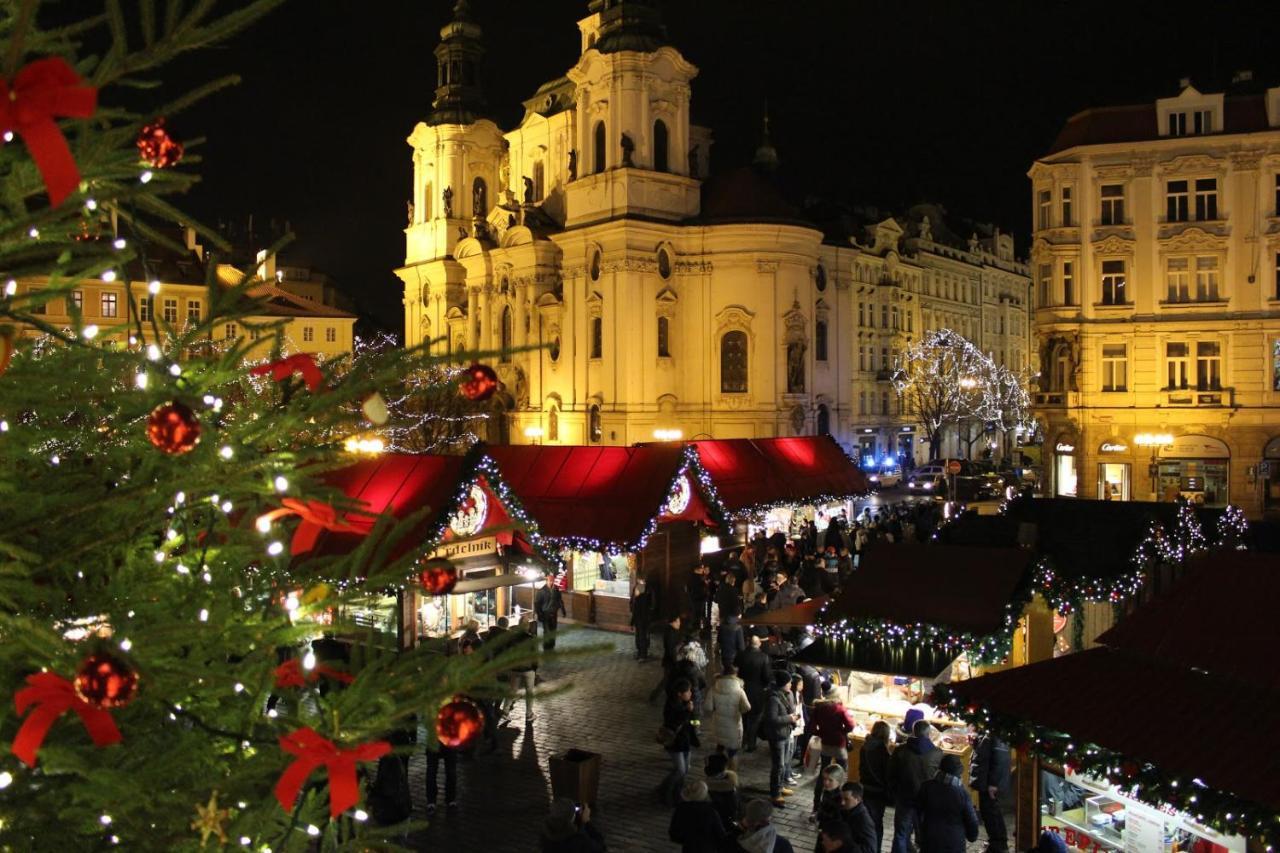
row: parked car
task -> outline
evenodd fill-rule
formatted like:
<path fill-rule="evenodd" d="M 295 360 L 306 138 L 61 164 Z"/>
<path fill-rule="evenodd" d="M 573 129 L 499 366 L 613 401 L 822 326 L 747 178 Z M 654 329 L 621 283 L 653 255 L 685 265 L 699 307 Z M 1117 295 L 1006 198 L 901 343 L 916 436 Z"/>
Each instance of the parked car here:
<path fill-rule="evenodd" d="M 909 493 L 947 497 L 949 488 L 947 468 L 951 461 L 959 461 L 962 470 L 955 476 L 955 499 L 965 501 L 991 499 L 1000 497 L 1004 487 L 1004 479 L 993 472 L 985 471 L 969 460 L 938 460 L 919 467 L 906 478 L 906 486 Z"/>
<path fill-rule="evenodd" d="M 946 481 L 946 460 L 927 463 L 917 468 L 906 477 L 906 487 L 909 493 L 928 495 L 945 495 L 947 486 Z"/>
<path fill-rule="evenodd" d="M 903 478 L 903 473 L 901 468 L 897 467 L 887 467 L 873 471 L 868 475 L 868 479 L 873 488 L 890 488 L 899 485 Z"/>

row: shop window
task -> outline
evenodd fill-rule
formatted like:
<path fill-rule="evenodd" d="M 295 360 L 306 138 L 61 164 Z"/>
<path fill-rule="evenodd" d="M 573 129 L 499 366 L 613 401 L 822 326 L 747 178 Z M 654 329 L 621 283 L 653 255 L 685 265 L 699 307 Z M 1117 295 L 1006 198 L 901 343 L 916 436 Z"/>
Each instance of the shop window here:
<path fill-rule="evenodd" d="M 1167 342 L 1166 346 L 1167 390 L 1187 389 L 1189 378 L 1189 362 L 1188 345 L 1184 342 Z"/>
<path fill-rule="evenodd" d="M 601 414 L 599 405 L 591 405 L 588 411 L 588 428 L 589 440 L 594 443 L 599 443 L 602 438 L 602 429 Z"/>
<path fill-rule="evenodd" d="M 822 319 L 818 319 L 815 324 L 815 358 L 819 361 L 828 361 L 828 328 L 826 320 Z"/>
<path fill-rule="evenodd" d="M 1127 304 L 1125 260 L 1107 260 L 1102 262 L 1102 305 L 1123 305 Z"/>
<path fill-rule="evenodd" d="M 1058 453 L 1056 457 L 1055 479 L 1056 495 L 1062 497 L 1076 497 L 1078 487 L 1075 455 L 1063 453 Z"/>
<path fill-rule="evenodd" d="M 1127 390 L 1127 344 L 1107 344 L 1102 347 L 1102 392 L 1118 392 Z"/>
<path fill-rule="evenodd" d="M 654 122 L 653 131 L 654 157 L 654 170 L 660 172 L 669 172 L 669 135 L 667 125 L 661 118 Z"/>
<path fill-rule="evenodd" d="M 671 354 L 670 351 L 669 328 L 669 318 L 663 316 L 657 317 L 657 344 L 658 356 L 661 358 L 669 358 Z"/>
<path fill-rule="evenodd" d="M 595 126 L 593 134 L 593 157 L 592 166 L 594 174 L 603 172 L 606 167 L 607 140 L 606 127 L 604 121 L 598 121 Z"/>
<path fill-rule="evenodd" d="M 748 341 L 745 331 L 735 330 L 727 332 L 722 336 L 720 348 L 721 388 L 722 393 L 746 393 L 748 389 Z"/>
<path fill-rule="evenodd" d="M 504 305 L 501 312 L 500 331 L 500 351 L 499 359 L 501 363 L 510 363 L 512 359 L 510 350 L 513 345 L 513 315 L 510 305 Z"/>
<path fill-rule="evenodd" d="M 1202 341 L 1196 343 L 1196 364 L 1197 390 L 1204 391 L 1214 391 L 1221 390 L 1221 377 L 1222 369 L 1221 348 L 1219 343 Z"/>
<path fill-rule="evenodd" d="M 599 315 L 591 318 L 590 359 L 598 359 L 602 358 L 602 319 Z"/>
<path fill-rule="evenodd" d="M 1126 463 L 1098 463 L 1098 498 L 1102 500 L 1116 500 L 1125 501 L 1130 500 L 1130 465 Z"/>

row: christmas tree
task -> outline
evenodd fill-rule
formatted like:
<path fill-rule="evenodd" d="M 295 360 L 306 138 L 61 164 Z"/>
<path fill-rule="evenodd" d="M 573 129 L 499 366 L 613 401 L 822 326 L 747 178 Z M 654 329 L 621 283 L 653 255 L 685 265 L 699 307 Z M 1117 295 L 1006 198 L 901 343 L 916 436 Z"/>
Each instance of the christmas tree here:
<path fill-rule="evenodd" d="M 223 842 L 255 850 L 384 849 L 405 827 L 377 827 L 364 808 L 362 781 L 401 733 L 432 725 L 445 705 L 463 731 L 441 730 L 462 740 L 475 725 L 475 706 L 451 701 L 533 653 L 523 646 L 492 655 L 447 658 L 431 648 L 386 649 L 375 627 L 355 618 L 365 601 L 413 582 L 422 552 L 396 548 L 416 519 L 373 519 L 375 533 L 347 555 L 291 554 L 290 535 L 298 516 L 334 519 L 351 507 L 321 485 L 321 474 L 352 462 L 347 442 L 406 426 L 379 404 L 378 392 L 408 375 L 438 375 L 443 368 L 420 351 L 391 350 L 319 364 L 306 353 L 287 352 L 281 326 L 265 324 L 251 337 L 215 342 L 214 330 L 259 314 L 252 280 L 227 283 L 208 270 L 206 314 L 180 325 L 141 308 L 159 252 L 184 248 L 170 237 L 174 223 L 192 224 L 166 200 L 196 180 L 172 120 L 231 79 L 168 99 L 150 74 L 168 58 L 225 39 L 277 5 L 260 0 L 219 16 L 212 2 L 142 2 L 128 15 L 112 0 L 101 15 L 48 29 L 32 0 L 0 0 L 0 53 L 5 91 L 0 99 L 0 271 L 0 566 L 0 847 L 7 849 L 89 849 L 182 850 Z M 75 294 L 108 282 L 123 286 L 119 317 L 91 323 Z"/>

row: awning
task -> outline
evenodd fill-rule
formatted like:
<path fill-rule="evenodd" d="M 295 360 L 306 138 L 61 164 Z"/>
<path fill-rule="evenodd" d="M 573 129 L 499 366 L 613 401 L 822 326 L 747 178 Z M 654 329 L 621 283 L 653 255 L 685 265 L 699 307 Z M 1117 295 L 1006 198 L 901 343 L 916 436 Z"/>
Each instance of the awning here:
<path fill-rule="evenodd" d="M 935 678 L 954 662 L 959 655 L 957 651 L 948 651 L 925 644 L 897 644 L 860 640 L 856 641 L 823 636 L 818 636 L 814 642 L 795 655 L 794 660 L 819 666 L 886 674 L 927 678 Z"/>
<path fill-rule="evenodd" d="M 785 608 L 770 611 L 755 617 L 742 617 L 741 624 L 745 626 L 755 626 L 789 628 L 802 627 L 816 624 L 818 613 L 829 601 L 829 596 L 819 596 Z"/>
<path fill-rule="evenodd" d="M 545 445 L 495 446 L 484 448 L 545 537 L 570 544 L 577 540 L 628 550 L 638 550 L 656 520 L 690 520 L 712 525 L 718 524 L 696 475 L 687 478 L 689 502 L 673 515 L 668 504 L 678 480 L 689 465 L 697 466 L 696 457 L 675 443 L 625 447 Z"/>
<path fill-rule="evenodd" d="M 866 494 L 869 489 L 865 475 L 829 435 L 780 438 L 704 440 L 692 442 L 722 501 L 730 513 L 737 514 L 781 504 L 806 505 L 829 499 L 839 500 Z"/>

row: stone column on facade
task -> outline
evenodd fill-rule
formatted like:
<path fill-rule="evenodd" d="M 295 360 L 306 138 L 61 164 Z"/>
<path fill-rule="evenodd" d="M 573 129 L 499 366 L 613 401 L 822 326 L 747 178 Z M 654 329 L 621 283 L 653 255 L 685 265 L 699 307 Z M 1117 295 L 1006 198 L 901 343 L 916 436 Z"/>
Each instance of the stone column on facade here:
<path fill-rule="evenodd" d="M 478 288 L 470 285 L 467 289 L 467 309 L 466 346 L 469 351 L 477 348 L 478 342 L 477 336 L 478 308 L 477 304 L 478 298 Z"/>
<path fill-rule="evenodd" d="M 653 128 L 653 119 L 651 109 L 649 82 L 650 76 L 645 72 L 639 76 L 638 92 L 640 119 L 640 126 L 637 130 L 641 139 L 646 140 L 647 160 L 648 168 L 653 169 L 656 164 L 656 149 Z M 669 133 L 669 144 L 672 139 Z M 673 159 L 669 156 L 669 162 Z"/>
<path fill-rule="evenodd" d="M 479 313 L 480 331 L 480 345 L 482 349 L 489 350 L 493 348 L 493 339 L 492 330 L 493 326 L 491 314 L 492 298 L 491 300 L 492 286 L 486 285 L 480 289 L 480 309 Z"/>
<path fill-rule="evenodd" d="M 588 142 L 589 124 L 587 110 L 588 93 L 585 89 L 579 88 L 577 96 L 577 107 L 576 112 L 577 126 L 576 130 L 577 168 L 578 177 L 586 176 L 594 167 L 594 163 L 589 160 L 587 155 L 589 148 Z"/>
<path fill-rule="evenodd" d="M 527 311 L 526 306 L 526 297 L 532 288 L 523 283 L 517 283 L 514 288 L 514 300 L 515 304 L 514 319 L 514 334 L 513 338 L 517 346 L 522 347 L 526 346 L 528 342 L 528 336 L 526 322 Z"/>

